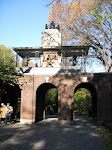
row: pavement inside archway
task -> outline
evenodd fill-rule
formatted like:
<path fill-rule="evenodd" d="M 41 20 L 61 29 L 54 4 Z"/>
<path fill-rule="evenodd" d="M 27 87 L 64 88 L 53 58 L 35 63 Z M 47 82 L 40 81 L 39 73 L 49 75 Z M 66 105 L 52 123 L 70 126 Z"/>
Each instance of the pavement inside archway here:
<path fill-rule="evenodd" d="M 58 125 L 58 118 L 49 118 L 40 122 L 36 124 L 30 125 L 22 125 L 18 123 L 12 124 L 6 126 L 2 124 L 1 126 L 0 124 L 0 149 L 9 150 L 36 150 L 106 150 L 106 149 L 101 143 L 102 139 L 99 135 L 96 129 L 97 125 L 94 124 L 86 119 L 81 117 L 77 117 L 76 119 L 75 117 L 75 121 L 74 125 Z"/>

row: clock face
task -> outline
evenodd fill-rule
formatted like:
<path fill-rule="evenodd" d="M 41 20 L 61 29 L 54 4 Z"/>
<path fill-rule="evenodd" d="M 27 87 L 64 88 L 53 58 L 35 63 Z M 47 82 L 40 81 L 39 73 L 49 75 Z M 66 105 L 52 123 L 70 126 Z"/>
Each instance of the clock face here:
<path fill-rule="evenodd" d="M 50 30 L 46 29 L 48 30 L 43 31 L 42 36 L 42 47 L 47 47 L 60 46 L 61 44 L 61 34 L 58 30 L 54 29 L 48 29 Z"/>

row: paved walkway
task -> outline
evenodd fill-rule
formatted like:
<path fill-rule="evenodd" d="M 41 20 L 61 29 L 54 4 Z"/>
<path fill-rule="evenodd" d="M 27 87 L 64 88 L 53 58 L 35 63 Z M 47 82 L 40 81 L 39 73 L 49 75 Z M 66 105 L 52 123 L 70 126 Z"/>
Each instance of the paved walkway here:
<path fill-rule="evenodd" d="M 107 150 L 103 145 L 102 147 L 101 140 L 102 140 L 99 136 L 98 132 L 96 130 L 96 125 L 94 125 L 89 121 L 83 118 L 79 117 L 75 119 L 75 125 L 64 126 L 58 125 L 58 121 L 57 118 L 50 118 L 40 122 L 40 123 L 35 124 L 31 125 L 22 125 L 18 123 L 13 124 L 9 125 L 0 125 L 0 149 L 3 150 Z"/>

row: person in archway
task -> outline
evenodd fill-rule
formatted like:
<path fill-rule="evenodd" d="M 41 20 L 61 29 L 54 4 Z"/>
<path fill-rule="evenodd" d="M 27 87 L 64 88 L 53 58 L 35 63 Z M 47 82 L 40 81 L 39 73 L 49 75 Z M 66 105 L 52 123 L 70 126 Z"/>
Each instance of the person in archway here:
<path fill-rule="evenodd" d="M 48 104 L 47 109 L 47 115 L 51 114 L 50 113 L 50 106 Z"/>
<path fill-rule="evenodd" d="M 3 118 L 5 122 L 5 118 L 6 114 L 5 116 L 6 112 L 5 113 L 6 109 L 6 105 L 3 104 L 5 103 L 1 103 L 0 112 L 0 125 L 1 123 L 1 119 Z"/>
<path fill-rule="evenodd" d="M 11 104 L 9 103 L 7 103 L 7 105 L 5 109 L 6 115 L 5 120 L 5 124 L 7 124 L 7 123 L 8 117 L 11 124 L 11 115 L 13 112 L 13 107 L 9 105 Z"/>

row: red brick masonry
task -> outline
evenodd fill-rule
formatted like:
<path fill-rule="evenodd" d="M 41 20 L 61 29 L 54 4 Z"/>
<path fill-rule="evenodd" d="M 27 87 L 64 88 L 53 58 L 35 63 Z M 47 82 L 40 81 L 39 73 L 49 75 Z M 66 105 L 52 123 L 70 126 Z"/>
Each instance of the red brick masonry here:
<path fill-rule="evenodd" d="M 95 118 L 99 121 L 108 121 L 112 120 L 112 73 L 87 74 L 69 73 L 67 73 L 69 74 L 63 73 L 59 73 L 55 75 L 24 75 L 24 77 L 20 79 L 24 84 L 21 91 L 21 107 L 20 122 L 23 123 L 33 123 L 35 122 L 36 114 L 36 108 L 37 110 L 36 103 L 37 99 L 36 96 L 36 92 L 39 87 L 43 84 L 46 83 L 46 84 L 50 83 L 57 87 L 58 91 L 58 102 L 59 100 L 58 107 L 58 112 L 59 114 L 58 119 L 60 123 L 64 123 L 71 124 L 73 120 L 73 115 L 74 95 L 74 91 L 78 89 L 80 87 L 84 87 L 89 89 L 92 94 L 93 100 L 92 104 L 93 103 Z"/>

